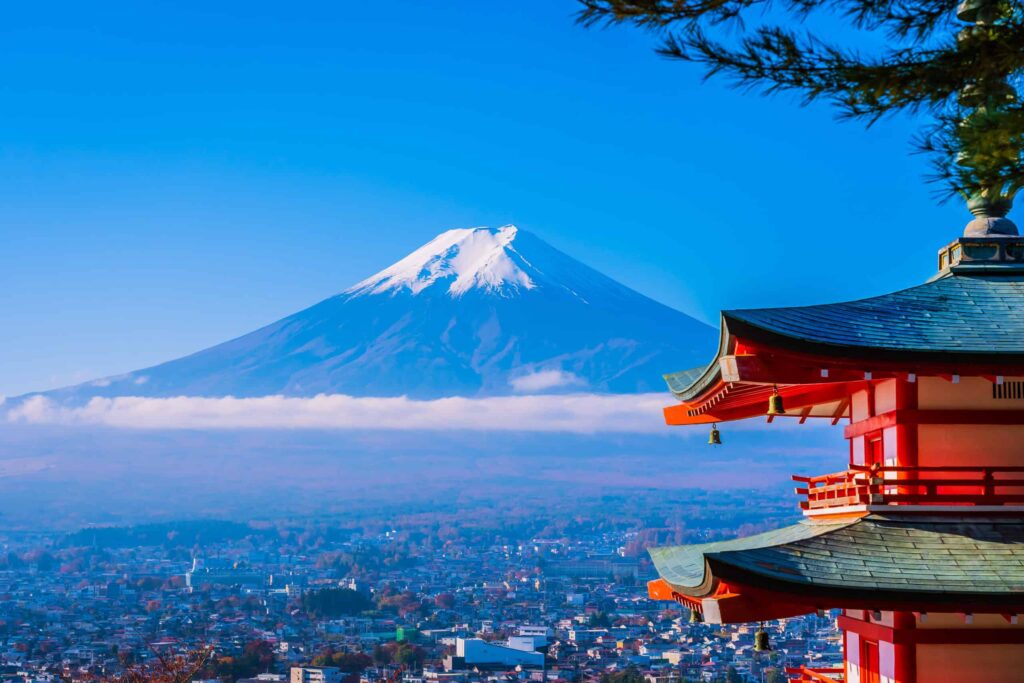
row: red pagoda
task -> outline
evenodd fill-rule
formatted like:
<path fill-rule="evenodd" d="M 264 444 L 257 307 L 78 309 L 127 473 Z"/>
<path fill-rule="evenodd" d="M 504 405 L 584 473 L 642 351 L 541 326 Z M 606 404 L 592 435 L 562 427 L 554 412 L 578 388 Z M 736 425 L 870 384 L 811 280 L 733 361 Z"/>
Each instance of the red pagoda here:
<path fill-rule="evenodd" d="M 850 455 L 843 471 L 813 477 L 795 477 L 803 518 L 798 524 L 760 535 L 704 545 L 651 549 L 660 578 L 648 584 L 651 598 L 677 601 L 710 623 L 757 622 L 839 608 L 845 666 L 829 670 L 788 669 L 792 681 L 844 681 L 851 683 L 974 681 L 999 682 L 1024 681 L 1024 439 L 1024 240 L 1005 217 L 973 220 L 964 236 L 939 251 L 937 275 L 921 286 L 861 301 L 802 307 L 722 312 L 719 352 L 706 368 L 665 376 L 679 403 L 664 410 L 668 425 L 708 425 L 749 418 L 843 421 Z"/>

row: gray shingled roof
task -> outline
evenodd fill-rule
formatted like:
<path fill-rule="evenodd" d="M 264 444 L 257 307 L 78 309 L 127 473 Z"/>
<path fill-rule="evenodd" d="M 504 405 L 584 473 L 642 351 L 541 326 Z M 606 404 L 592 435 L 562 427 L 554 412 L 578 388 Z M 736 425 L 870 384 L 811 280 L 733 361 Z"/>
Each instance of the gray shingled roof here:
<path fill-rule="evenodd" d="M 1024 276 L 976 276 L 960 275 L 946 277 L 891 294 L 850 302 L 800 307 L 734 310 L 723 313 L 726 325 L 737 321 L 780 335 L 819 344 L 904 351 L 1024 354 Z"/>
<path fill-rule="evenodd" d="M 768 342 L 805 348 L 810 351 L 847 356 L 888 357 L 914 361 L 928 358 L 945 362 L 972 362 L 978 360 L 1024 362 L 1024 275 L 949 275 L 909 289 L 877 297 L 849 302 L 800 307 L 732 310 L 722 313 L 722 334 L 716 358 L 707 366 L 664 375 L 668 388 L 681 400 L 689 400 L 714 383 L 720 375 L 719 357 L 730 352 L 730 339 L 735 336 L 753 339 L 764 337 Z"/>
<path fill-rule="evenodd" d="M 702 545 L 654 548 L 649 551 L 662 578 L 683 591 L 709 585 L 708 571 L 717 576 L 740 574 L 789 585 L 802 590 L 809 588 L 887 593 L 918 593 L 989 596 L 1024 592 L 1024 524 L 1020 518 L 959 518 L 873 515 L 851 521 L 830 523 L 807 520 L 792 526 L 743 539 Z"/>
<path fill-rule="evenodd" d="M 672 392 L 681 392 L 690 386 L 699 379 L 705 372 L 708 366 L 702 366 L 682 371 L 662 375 Z"/>

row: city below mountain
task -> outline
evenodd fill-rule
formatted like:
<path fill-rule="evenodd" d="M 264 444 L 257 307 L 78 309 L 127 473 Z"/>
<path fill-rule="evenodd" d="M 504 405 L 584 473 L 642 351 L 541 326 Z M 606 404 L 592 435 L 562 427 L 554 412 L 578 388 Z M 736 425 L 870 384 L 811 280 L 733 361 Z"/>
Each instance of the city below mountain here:
<path fill-rule="evenodd" d="M 308 396 L 337 393 L 358 396 L 407 396 L 418 398 L 570 392 L 632 393 L 664 389 L 661 374 L 700 365 L 714 348 L 715 332 L 711 327 L 634 291 L 561 252 L 531 234 L 510 225 L 496 229 L 483 228 L 448 230 L 391 266 L 335 296 L 253 332 L 186 357 L 137 371 L 46 393 L 52 398 L 72 405 L 96 396 Z"/>

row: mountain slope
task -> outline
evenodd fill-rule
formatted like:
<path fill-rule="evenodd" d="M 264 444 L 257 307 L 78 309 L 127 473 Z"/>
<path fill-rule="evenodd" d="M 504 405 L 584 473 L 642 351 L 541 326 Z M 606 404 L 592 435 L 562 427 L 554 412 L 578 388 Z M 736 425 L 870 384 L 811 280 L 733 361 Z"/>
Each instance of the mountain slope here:
<path fill-rule="evenodd" d="M 128 374 L 49 392 L 50 397 L 76 403 L 94 396 L 257 396 L 268 395 L 309 396 L 321 393 L 428 398 L 456 395 L 474 396 L 551 391 L 591 391 L 625 393 L 664 389 L 660 374 L 697 365 L 711 353 L 716 338 L 713 328 L 625 287 L 514 226 L 447 231 L 393 265 L 340 294 L 244 336 L 176 360 Z"/>

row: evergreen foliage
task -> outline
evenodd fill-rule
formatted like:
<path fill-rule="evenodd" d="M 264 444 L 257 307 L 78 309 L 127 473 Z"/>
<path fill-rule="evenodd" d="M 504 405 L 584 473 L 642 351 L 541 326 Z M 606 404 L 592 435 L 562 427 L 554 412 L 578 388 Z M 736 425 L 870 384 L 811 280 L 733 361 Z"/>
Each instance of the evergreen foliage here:
<path fill-rule="evenodd" d="M 303 609 L 311 616 L 315 618 L 332 618 L 360 613 L 373 607 L 373 603 L 361 593 L 347 588 L 328 588 L 319 590 L 303 592 L 301 600 Z"/>
<path fill-rule="evenodd" d="M 828 100 L 838 106 L 842 116 L 872 123 L 890 113 L 927 111 L 934 121 L 916 140 L 920 149 L 933 154 L 937 180 L 943 181 L 946 196 L 962 195 L 976 216 L 1004 216 L 1024 180 L 1021 153 L 1024 143 L 1024 109 L 1018 99 L 1016 87 L 1024 70 L 1024 11 L 1017 0 L 940 0 L 752 0 L 581 0 L 579 19 L 583 24 L 626 23 L 657 31 L 661 38 L 660 52 L 666 56 L 703 65 L 708 76 L 726 75 L 739 85 L 768 92 L 796 91 L 807 101 Z M 870 54 L 815 33 L 802 22 L 818 12 L 842 16 L 853 27 L 884 34 L 886 46 Z M 784 16 L 782 23 L 770 19 Z"/>
<path fill-rule="evenodd" d="M 184 520 L 171 522 L 145 524 L 128 527 L 109 526 L 105 527 L 88 527 L 69 534 L 63 539 L 60 546 L 68 547 L 128 548 L 153 546 L 174 547 L 190 547 L 198 544 L 215 543 L 244 538 L 254 533 L 254 529 L 246 524 L 221 520 Z"/>

